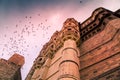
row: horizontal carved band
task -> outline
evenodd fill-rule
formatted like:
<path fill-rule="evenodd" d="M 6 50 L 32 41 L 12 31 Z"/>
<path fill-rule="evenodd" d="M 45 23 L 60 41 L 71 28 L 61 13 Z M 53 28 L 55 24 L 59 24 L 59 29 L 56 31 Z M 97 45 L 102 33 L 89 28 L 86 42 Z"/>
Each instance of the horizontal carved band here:
<path fill-rule="evenodd" d="M 59 66 L 64 63 L 67 62 L 71 62 L 77 65 L 78 67 L 79 69 L 79 67 L 78 63 L 72 60 L 66 60 L 62 61 L 59 65 Z"/>
<path fill-rule="evenodd" d="M 71 78 L 75 80 L 80 80 L 78 78 L 73 75 L 67 74 L 66 74 L 59 76 L 60 77 L 56 80 L 59 80 L 63 78 Z"/>
<path fill-rule="evenodd" d="M 70 49 L 74 50 L 77 54 L 77 57 L 79 55 L 78 51 L 74 48 L 70 47 L 66 47 L 68 48 L 64 48 L 62 51 L 62 55 L 64 51 L 68 49 Z"/>

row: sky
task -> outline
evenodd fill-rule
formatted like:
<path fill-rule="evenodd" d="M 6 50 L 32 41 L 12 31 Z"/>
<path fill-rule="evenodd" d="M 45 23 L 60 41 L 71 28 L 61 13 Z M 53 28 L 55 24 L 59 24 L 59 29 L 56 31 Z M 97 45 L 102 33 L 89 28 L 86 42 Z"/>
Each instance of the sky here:
<path fill-rule="evenodd" d="M 88 18 L 95 9 L 99 7 L 103 7 L 112 11 L 116 11 L 116 10 L 120 9 L 120 0 L 0 0 L 0 58 L 8 59 L 15 53 L 17 53 L 25 57 L 25 63 L 21 69 L 22 75 L 22 80 L 25 80 L 25 78 L 29 71 L 36 57 L 38 56 L 40 51 L 45 43 L 49 41 L 53 33 L 57 30 L 59 31 L 62 27 L 64 21 L 68 18 L 75 18 L 77 21 L 82 23 L 82 22 Z"/>

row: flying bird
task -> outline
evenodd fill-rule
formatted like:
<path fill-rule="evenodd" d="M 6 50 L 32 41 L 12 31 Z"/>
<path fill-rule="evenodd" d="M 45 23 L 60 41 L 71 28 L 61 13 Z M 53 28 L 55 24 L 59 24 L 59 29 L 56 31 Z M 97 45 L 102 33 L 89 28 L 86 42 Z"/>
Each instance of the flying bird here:
<path fill-rule="evenodd" d="M 6 34 L 3 36 L 6 37 Z"/>
<path fill-rule="evenodd" d="M 45 21 L 47 22 L 47 18 Z"/>
<path fill-rule="evenodd" d="M 30 16 L 29 18 L 31 19 L 33 17 Z"/>
<path fill-rule="evenodd" d="M 37 15 L 40 16 L 40 14 Z"/>
<path fill-rule="evenodd" d="M 24 17 L 27 18 L 27 17 L 28 16 Z"/>
<path fill-rule="evenodd" d="M 82 3 L 82 1 L 79 2 Z"/>
<path fill-rule="evenodd" d="M 16 25 L 16 29 L 18 27 L 17 23 Z"/>

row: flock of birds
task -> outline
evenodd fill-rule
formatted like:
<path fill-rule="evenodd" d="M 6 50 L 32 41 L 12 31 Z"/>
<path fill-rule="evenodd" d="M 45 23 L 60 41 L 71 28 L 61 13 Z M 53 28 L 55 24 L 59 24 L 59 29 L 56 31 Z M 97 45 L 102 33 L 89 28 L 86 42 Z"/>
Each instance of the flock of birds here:
<path fill-rule="evenodd" d="M 39 19 L 39 23 L 35 24 L 33 21 L 34 19 L 35 21 L 34 16 L 24 16 L 24 19 L 20 20 L 19 20 L 15 22 L 16 24 L 12 26 L 7 26 L 5 27 L 4 25 L 5 30 L 4 32 L 0 34 L 0 58 L 3 58 L 7 56 L 11 57 L 14 53 L 19 53 L 21 55 L 26 56 L 28 56 L 26 57 L 31 56 L 30 49 L 34 50 L 33 49 L 34 47 L 36 51 L 37 48 L 40 52 L 40 46 L 43 46 L 44 44 L 45 43 L 41 43 L 44 40 L 49 40 L 51 36 L 47 36 L 51 33 L 49 33 L 52 27 L 50 25 L 46 25 L 49 21 L 48 19 L 40 20 Z M 34 15 L 41 19 L 41 14 L 38 14 Z M 37 41 L 35 40 L 39 40 L 40 42 L 40 44 L 38 43 L 39 44 L 35 44 L 33 43 Z M 22 70 L 26 70 L 24 69 L 22 68 Z M 25 68 L 27 69 L 27 67 L 24 67 Z M 82 1 L 79 2 L 82 3 Z M 23 71 L 24 73 L 26 72 L 24 71 Z M 37 53 L 32 53 L 35 54 Z M 2 27 L 1 25 L 0 27 Z M 25 65 L 27 66 L 27 64 Z M 24 22 L 25 21 L 27 22 Z M 34 44 L 31 44 L 32 43 Z"/>
<path fill-rule="evenodd" d="M 25 16 L 24 20 L 25 20 L 28 22 L 26 23 L 23 22 L 22 24 L 22 22 L 23 20 L 18 21 L 18 24 L 14 25 L 14 28 L 12 29 L 15 29 L 12 33 L 8 30 L 7 29 L 11 27 L 6 27 L 6 32 L 8 31 L 8 34 L 7 33 L 2 34 L 4 39 L 5 37 L 6 39 L 6 41 L 3 41 L 6 43 L 0 43 L 1 46 L 2 44 L 2 48 L 0 49 L 2 49 L 0 53 L 1 53 L 0 55 L 3 56 L 5 55 L 3 54 L 9 54 L 7 55 L 11 56 L 15 53 L 18 53 L 24 56 L 25 55 L 26 55 L 26 54 L 24 54 L 28 49 L 30 47 L 31 47 L 30 43 L 29 37 L 33 38 L 35 42 L 35 39 L 40 38 L 40 40 L 44 38 L 50 39 L 48 38 L 51 36 L 46 36 L 47 33 L 48 35 L 49 29 L 51 26 L 47 25 L 49 26 L 45 26 L 43 22 L 41 22 L 38 24 L 34 24 L 34 22 L 32 22 L 32 18 L 35 18 L 31 16 Z M 35 44 L 34 47 L 37 48 L 39 44 Z M 46 19 L 44 21 L 46 24 L 48 20 Z M 39 17 L 42 15 L 38 14 L 36 15 Z M 37 37 L 40 35 L 42 35 L 42 37 Z M 9 36 L 9 34 L 12 34 L 12 36 Z M 28 57 L 29 55 L 29 53 L 27 53 L 27 54 Z M 41 46 L 43 45 L 42 43 Z M 28 40 L 29 42 L 27 42 Z"/>
<path fill-rule="evenodd" d="M 0 55 L 2 56 L 7 53 L 3 53 L 6 51 L 9 53 L 7 54 L 11 56 L 13 53 L 19 53 L 23 55 L 24 55 L 24 52 L 27 51 L 28 47 L 30 47 L 30 46 L 26 41 L 26 37 L 29 36 L 36 37 L 34 36 L 40 35 L 36 32 L 40 32 L 38 33 L 42 34 L 43 37 L 41 38 L 45 38 L 45 35 L 48 34 L 49 31 L 47 30 L 52 26 L 44 26 L 43 22 L 39 23 L 37 26 L 33 24 L 35 23 L 32 22 L 32 18 L 34 17 L 30 16 L 25 16 L 25 19 L 29 21 L 23 26 L 18 25 L 21 24 L 22 24 L 22 20 L 18 21 L 20 22 L 14 26 L 16 30 L 14 31 L 13 32 L 13 36 L 11 37 L 6 34 L 4 34 L 4 38 L 8 38 L 9 36 L 9 40 L 6 41 L 9 41 L 3 44 L 4 43 L 0 43 L 0 45 L 4 45 L 2 49 L 2 52 L 0 52 L 1 53 Z M 42 15 L 38 14 L 36 15 L 39 17 Z M 45 19 L 45 23 L 46 22 L 49 20 Z M 7 30 L 7 29 L 10 27 L 6 27 L 6 32 Z M 21 32 L 19 28 L 23 28 L 21 30 Z M 43 30 L 43 34 L 42 32 L 41 30 Z M 82 3 L 82 1 L 79 2 Z M 46 38 L 49 39 L 49 37 Z M 37 45 L 34 46 L 37 47 Z M 41 46 L 43 45 L 42 43 Z M 28 53 L 27 55 L 29 55 Z"/>

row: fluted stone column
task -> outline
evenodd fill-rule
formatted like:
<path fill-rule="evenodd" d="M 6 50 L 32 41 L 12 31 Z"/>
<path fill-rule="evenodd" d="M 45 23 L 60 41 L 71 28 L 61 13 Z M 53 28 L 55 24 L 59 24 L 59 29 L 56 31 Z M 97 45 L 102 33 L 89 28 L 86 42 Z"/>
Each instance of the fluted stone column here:
<path fill-rule="evenodd" d="M 80 80 L 79 67 L 80 67 L 79 60 L 78 55 L 79 57 L 79 52 L 76 46 L 76 42 L 74 40 L 70 40 L 70 39 L 64 42 L 64 47 L 61 54 L 62 54 L 62 59 L 59 65 L 60 76 L 59 76 L 58 80 Z"/>

